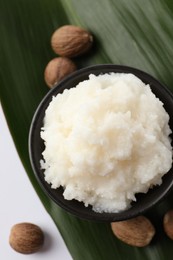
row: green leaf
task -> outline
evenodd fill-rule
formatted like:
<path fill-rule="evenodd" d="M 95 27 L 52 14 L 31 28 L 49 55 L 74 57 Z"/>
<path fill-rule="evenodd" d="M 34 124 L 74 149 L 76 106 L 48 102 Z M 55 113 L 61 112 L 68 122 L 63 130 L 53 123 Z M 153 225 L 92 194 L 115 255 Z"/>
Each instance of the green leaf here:
<path fill-rule="evenodd" d="M 55 56 L 50 46 L 50 38 L 54 30 L 59 26 L 70 23 L 83 26 L 93 33 L 95 45 L 91 53 L 75 60 L 80 68 L 90 65 L 101 63 L 112 63 L 132 66 L 148 72 L 164 83 L 173 90 L 172 60 L 173 56 L 173 4 L 171 0 L 98 0 L 50 0 L 36 0 L 0 0 L 0 7 L 0 91 L 1 101 L 6 118 L 18 152 L 28 175 L 39 197 L 59 229 L 74 260 L 131 260 L 167 260 L 172 259 L 173 249 L 171 240 L 167 238 L 163 231 L 162 220 L 165 211 L 173 206 L 171 194 L 159 205 L 147 214 L 156 226 L 156 236 L 152 244 L 145 248 L 135 248 L 124 244 L 114 237 L 108 224 L 85 221 L 78 219 L 62 210 L 45 195 L 40 188 L 35 178 L 30 165 L 28 154 L 28 132 L 33 114 L 38 104 L 48 90 L 44 82 L 43 76 L 45 65 Z"/>

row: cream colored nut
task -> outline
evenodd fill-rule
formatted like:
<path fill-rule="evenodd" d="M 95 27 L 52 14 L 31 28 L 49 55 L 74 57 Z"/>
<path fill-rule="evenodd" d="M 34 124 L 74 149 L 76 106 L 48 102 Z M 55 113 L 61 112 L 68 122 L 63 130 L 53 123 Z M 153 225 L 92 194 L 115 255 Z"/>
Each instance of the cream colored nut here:
<path fill-rule="evenodd" d="M 147 246 L 151 241 L 153 237 L 155 234 L 155 229 L 150 220 L 143 216 L 138 216 L 138 217 L 124 221 L 119 222 L 115 222 L 111 223 L 112 230 L 116 237 L 123 241 L 124 242 L 132 246 L 141 247 Z"/>
<path fill-rule="evenodd" d="M 57 83 L 68 75 L 75 71 L 77 69 L 75 64 L 70 59 L 63 57 L 58 57 L 60 58 L 55 58 L 50 61 L 47 65 L 44 74 L 44 76 L 46 84 L 51 88 Z"/>
<path fill-rule="evenodd" d="M 44 240 L 44 235 L 41 229 L 36 225 L 29 223 L 20 223 L 18 224 L 17 224 L 12 227 L 9 239 L 9 243 L 14 250 L 20 253 L 25 254 L 30 254 L 35 252 L 39 250 L 43 244 Z"/>
<path fill-rule="evenodd" d="M 163 220 L 163 224 L 164 230 L 168 237 L 173 240 L 173 210 L 169 210 L 164 216 Z"/>
<path fill-rule="evenodd" d="M 51 40 L 51 45 L 55 53 L 56 53 L 61 56 L 68 57 L 75 57 L 80 55 L 88 51 L 91 47 L 93 42 L 93 38 L 91 34 L 87 31 L 77 26 L 71 25 L 65 25 L 56 30 L 53 34 Z"/>

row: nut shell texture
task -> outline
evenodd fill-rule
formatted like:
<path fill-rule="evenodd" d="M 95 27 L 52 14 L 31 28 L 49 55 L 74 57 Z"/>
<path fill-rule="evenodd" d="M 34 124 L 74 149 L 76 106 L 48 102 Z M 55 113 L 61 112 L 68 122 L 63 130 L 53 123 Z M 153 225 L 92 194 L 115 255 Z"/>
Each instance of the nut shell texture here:
<path fill-rule="evenodd" d="M 90 49 L 92 45 L 93 39 L 92 35 L 87 31 L 77 26 L 71 25 L 65 25 L 56 30 L 52 36 L 51 41 L 51 45 L 55 53 L 61 56 L 68 57 L 75 57 L 80 55 L 86 52 Z"/>
<path fill-rule="evenodd" d="M 73 61 L 67 58 L 63 57 L 58 57 L 60 58 L 55 58 L 50 61 L 47 65 L 44 74 L 44 76 L 46 84 L 51 88 L 57 83 L 68 75 L 75 71 L 77 69 L 76 66 Z"/>
<path fill-rule="evenodd" d="M 30 254 L 36 252 L 40 249 L 43 244 L 44 240 L 44 236 L 42 230 L 36 225 L 29 223 L 20 223 L 18 224 L 17 224 L 12 227 L 9 239 L 9 242 L 12 248 L 16 251 L 23 254 Z"/>
<path fill-rule="evenodd" d="M 164 216 L 163 222 L 164 230 L 168 237 L 173 240 L 173 210 L 171 210 L 167 212 Z"/>
<path fill-rule="evenodd" d="M 119 222 L 115 222 L 111 223 L 112 230 L 116 237 L 126 243 L 132 246 L 141 247 L 147 246 L 151 241 L 153 237 L 155 234 L 155 229 L 150 220 L 143 216 L 138 216 L 138 217 L 128 220 Z"/>

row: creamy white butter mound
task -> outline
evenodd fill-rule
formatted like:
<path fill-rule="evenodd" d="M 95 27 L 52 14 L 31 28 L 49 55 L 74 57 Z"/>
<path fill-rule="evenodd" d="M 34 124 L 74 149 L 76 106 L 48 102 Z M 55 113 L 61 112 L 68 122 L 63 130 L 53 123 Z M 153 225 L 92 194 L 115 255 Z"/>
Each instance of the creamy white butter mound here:
<path fill-rule="evenodd" d="M 135 194 L 139 192 L 146 193 L 151 186 L 161 184 L 163 175 L 168 172 L 172 164 L 172 152 L 171 141 L 169 137 L 171 131 L 168 123 L 169 117 L 163 106 L 163 104 L 152 92 L 149 85 L 145 85 L 141 80 L 132 74 L 113 73 L 96 76 L 91 74 L 88 80 L 81 82 L 74 88 L 67 90 L 53 98 L 46 111 L 44 121 L 44 126 L 41 131 L 41 137 L 45 143 L 45 149 L 43 153 L 44 163 L 42 160 L 42 168 L 44 169 L 45 179 L 55 189 L 63 185 L 64 190 L 63 194 L 65 199 L 70 200 L 75 199 L 83 202 L 85 206 L 92 205 L 94 211 L 101 212 L 118 212 L 128 208 L 131 202 L 135 200 Z"/>

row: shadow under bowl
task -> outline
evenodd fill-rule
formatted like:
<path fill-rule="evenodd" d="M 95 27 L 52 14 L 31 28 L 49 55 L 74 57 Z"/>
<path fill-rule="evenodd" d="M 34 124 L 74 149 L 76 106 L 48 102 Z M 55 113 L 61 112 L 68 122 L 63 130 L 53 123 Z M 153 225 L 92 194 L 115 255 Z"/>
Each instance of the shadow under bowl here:
<path fill-rule="evenodd" d="M 171 118 L 169 122 L 171 130 L 173 131 L 173 96 L 171 92 L 157 80 L 148 74 L 137 69 L 125 66 L 106 64 L 102 65 L 96 65 L 79 70 L 66 78 L 48 92 L 38 107 L 33 118 L 31 125 L 29 137 L 29 152 L 31 164 L 36 177 L 44 192 L 56 203 L 61 207 L 76 216 L 88 220 L 112 222 L 125 220 L 136 216 L 142 214 L 148 210 L 161 200 L 170 190 L 173 184 L 173 168 L 163 177 L 163 182 L 160 186 L 156 186 L 148 191 L 146 194 L 136 194 L 137 201 L 132 203 L 131 207 L 128 209 L 118 213 L 98 213 L 93 211 L 91 206 L 85 207 L 83 203 L 75 200 L 65 200 L 63 196 L 63 188 L 53 189 L 51 187 L 44 179 L 44 171 L 40 167 L 40 161 L 42 159 L 42 153 L 44 149 L 44 143 L 40 136 L 40 131 L 43 124 L 43 120 L 45 115 L 45 111 L 52 99 L 52 96 L 56 96 L 58 93 L 62 93 L 65 89 L 69 89 L 75 87 L 80 82 L 87 79 L 90 74 L 94 74 L 96 75 L 113 72 L 118 73 L 132 73 L 142 80 L 145 84 L 149 84 L 154 94 L 163 102 L 165 109 Z"/>

